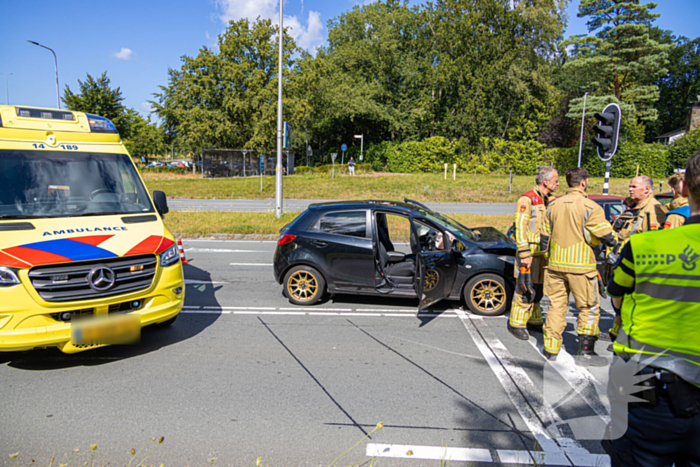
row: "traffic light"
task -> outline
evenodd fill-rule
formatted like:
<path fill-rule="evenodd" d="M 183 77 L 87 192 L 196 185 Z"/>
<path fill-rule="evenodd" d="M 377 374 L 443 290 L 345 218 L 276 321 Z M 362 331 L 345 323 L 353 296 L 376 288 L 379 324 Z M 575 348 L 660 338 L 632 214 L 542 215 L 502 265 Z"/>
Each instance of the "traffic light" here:
<path fill-rule="evenodd" d="M 618 145 L 618 140 L 621 122 L 621 110 L 618 104 L 612 102 L 600 113 L 595 113 L 595 117 L 600 123 L 593 126 L 593 130 L 598 136 L 593 139 L 593 143 L 597 146 L 597 152 L 600 159 L 604 161 L 609 161 L 616 152 Z"/>

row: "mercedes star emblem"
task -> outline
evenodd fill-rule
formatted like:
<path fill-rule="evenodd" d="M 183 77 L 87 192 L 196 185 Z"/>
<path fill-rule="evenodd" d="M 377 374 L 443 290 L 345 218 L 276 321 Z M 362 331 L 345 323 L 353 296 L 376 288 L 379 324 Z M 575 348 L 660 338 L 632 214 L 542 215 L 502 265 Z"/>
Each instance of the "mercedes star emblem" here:
<path fill-rule="evenodd" d="M 103 291 L 107 290 L 113 286 L 115 282 L 116 276 L 115 272 L 107 266 L 97 266 L 90 271 L 87 276 L 87 279 L 91 288 L 97 291 Z"/>

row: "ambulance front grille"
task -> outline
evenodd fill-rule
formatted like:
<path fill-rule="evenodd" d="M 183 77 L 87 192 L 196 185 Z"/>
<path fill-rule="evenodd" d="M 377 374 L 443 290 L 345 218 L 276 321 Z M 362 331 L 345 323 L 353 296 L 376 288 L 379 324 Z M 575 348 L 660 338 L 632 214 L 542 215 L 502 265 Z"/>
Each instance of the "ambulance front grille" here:
<path fill-rule="evenodd" d="M 39 266 L 32 268 L 29 272 L 29 278 L 33 286 L 42 299 L 51 302 L 86 300 L 111 296 L 147 289 L 151 286 L 156 272 L 157 258 L 154 254 L 56 265 Z M 105 267 L 114 272 L 113 285 L 107 288 L 105 282 L 100 283 L 98 288 L 92 287 L 89 278 L 91 272 L 101 267 Z M 109 276 L 109 271 L 104 275 Z"/>

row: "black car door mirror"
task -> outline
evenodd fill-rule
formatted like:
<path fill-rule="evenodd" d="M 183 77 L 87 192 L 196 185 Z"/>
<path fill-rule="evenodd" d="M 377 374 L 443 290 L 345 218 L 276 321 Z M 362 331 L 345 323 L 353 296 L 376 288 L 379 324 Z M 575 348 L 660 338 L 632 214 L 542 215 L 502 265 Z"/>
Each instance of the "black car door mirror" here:
<path fill-rule="evenodd" d="M 456 239 L 454 239 L 452 243 L 452 251 L 461 252 L 465 251 L 466 248 L 462 242 Z"/>
<path fill-rule="evenodd" d="M 168 214 L 169 210 L 165 193 L 163 191 L 155 190 L 153 193 L 153 198 L 156 208 L 160 215 Z"/>

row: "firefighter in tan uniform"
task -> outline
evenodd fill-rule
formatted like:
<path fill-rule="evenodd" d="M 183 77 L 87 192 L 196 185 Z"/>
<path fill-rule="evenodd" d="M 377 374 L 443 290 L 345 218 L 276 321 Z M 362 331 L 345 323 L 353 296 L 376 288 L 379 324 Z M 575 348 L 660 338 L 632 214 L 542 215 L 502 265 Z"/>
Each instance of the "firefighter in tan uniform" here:
<path fill-rule="evenodd" d="M 534 189 L 525 193 L 518 199 L 515 216 L 515 236 L 518 252 L 515 267 L 519 281 L 513 301 L 510 317 L 508 324 L 508 330 L 518 339 L 526 340 L 530 337 L 526 329 L 533 331 L 541 332 L 543 323 L 540 302 L 543 295 L 544 263 L 544 258 L 540 250 L 540 237 L 542 225 L 550 199 L 550 195 L 555 191 L 559 184 L 557 171 L 550 167 L 543 167 L 538 169 L 535 179 L 536 185 Z"/>
<path fill-rule="evenodd" d="M 603 366 L 607 364 L 606 358 L 597 355 L 594 350 L 599 331 L 600 300 L 598 286 L 598 276 L 593 246 L 602 243 L 612 248 L 617 245 L 616 237 L 605 217 L 603 209 L 596 203 L 588 199 L 586 192 L 590 175 L 584 168 L 572 168 L 566 174 L 568 189 L 566 195 L 551 202 L 547 210 L 541 236 L 541 249 L 548 255 L 548 265 L 545 273 L 544 294 L 551 300 L 544 328 L 544 354 L 550 360 L 555 360 L 562 346 L 562 334 L 565 328 L 570 293 L 572 293 L 579 312 L 577 328 L 579 343 L 576 364 L 584 366 Z"/>
<path fill-rule="evenodd" d="M 663 208 L 653 195 L 653 180 L 647 176 L 638 176 L 631 180 L 629 186 L 629 196 L 625 201 L 629 208 L 616 219 L 613 225 L 613 229 L 616 233 L 619 241 L 618 252 L 627 243 L 632 235 L 652 230 L 658 230 L 664 221 L 662 212 Z M 621 317 L 617 314 L 609 335 L 609 339 L 614 341 L 619 333 L 621 322 Z M 605 277 L 606 283 L 609 278 Z M 607 340 L 606 336 L 602 337 Z"/>
<path fill-rule="evenodd" d="M 668 204 L 664 205 L 660 205 L 656 207 L 658 219 L 664 217 L 663 229 L 666 230 L 676 228 L 682 226 L 689 215 L 688 198 L 682 196 L 682 186 L 684 179 L 684 173 L 678 173 L 673 175 L 669 178 L 667 183 L 671 188 L 673 195 L 673 200 Z"/>

